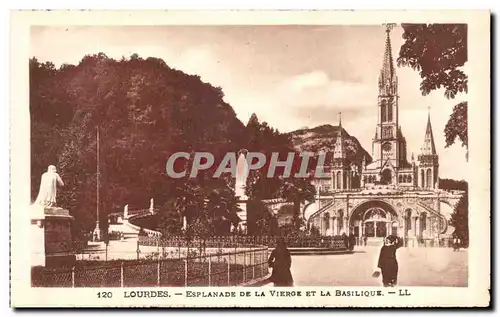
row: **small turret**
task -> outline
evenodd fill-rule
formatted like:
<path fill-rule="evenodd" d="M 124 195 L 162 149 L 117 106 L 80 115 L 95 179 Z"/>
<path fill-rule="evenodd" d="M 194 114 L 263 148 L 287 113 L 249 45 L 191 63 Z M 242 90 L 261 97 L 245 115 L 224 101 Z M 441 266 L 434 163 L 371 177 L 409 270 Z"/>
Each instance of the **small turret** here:
<path fill-rule="evenodd" d="M 341 113 L 339 113 L 339 124 L 336 138 L 335 142 L 335 146 L 333 155 L 332 178 L 332 188 L 337 191 L 351 188 L 352 175 L 350 166 L 347 161 L 346 154 L 344 146 L 344 136 L 342 126 L 341 117 Z"/>
<path fill-rule="evenodd" d="M 427 125 L 425 134 L 424 141 L 422 148 L 422 154 L 425 155 L 436 155 L 436 151 L 431 124 L 430 115 L 430 111 L 429 109 Z"/>
<path fill-rule="evenodd" d="M 436 187 L 437 181 L 439 177 L 438 175 L 439 159 L 437 154 L 433 136 L 431 123 L 430 116 L 430 107 L 429 109 L 428 119 L 424 139 L 423 145 L 421 149 L 421 153 L 418 157 L 419 164 L 418 169 L 418 184 L 420 188 L 431 189 Z"/>

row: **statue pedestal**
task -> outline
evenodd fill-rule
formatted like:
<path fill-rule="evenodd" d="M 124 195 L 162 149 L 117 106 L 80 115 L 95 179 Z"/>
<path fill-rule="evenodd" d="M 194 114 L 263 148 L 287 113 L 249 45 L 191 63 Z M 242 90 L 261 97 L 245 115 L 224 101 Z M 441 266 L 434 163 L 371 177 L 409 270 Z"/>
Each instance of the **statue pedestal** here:
<path fill-rule="evenodd" d="M 247 235 L 247 205 L 246 201 L 241 201 L 238 203 L 238 207 L 242 210 L 238 212 L 237 211 L 237 215 L 241 220 L 240 224 L 238 225 L 245 235 L 246 233 Z"/>
<path fill-rule="evenodd" d="M 103 235 L 103 231 L 100 226 L 98 221 L 97 223 L 96 221 L 96 226 L 93 231 L 92 235 L 92 241 L 96 242 L 97 241 L 102 241 L 104 236 Z"/>
<path fill-rule="evenodd" d="M 76 260 L 71 233 L 71 225 L 73 218 L 66 209 L 55 207 L 47 207 L 31 205 L 31 213 L 31 266 L 53 266 L 70 265 L 74 264 Z"/>

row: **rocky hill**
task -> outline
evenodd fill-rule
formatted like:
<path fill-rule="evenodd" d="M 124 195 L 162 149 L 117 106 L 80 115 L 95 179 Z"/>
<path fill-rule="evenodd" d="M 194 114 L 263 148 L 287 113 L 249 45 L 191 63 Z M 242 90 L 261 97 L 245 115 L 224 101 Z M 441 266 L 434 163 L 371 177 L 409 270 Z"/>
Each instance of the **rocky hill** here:
<path fill-rule="evenodd" d="M 334 150 L 336 138 L 339 128 L 339 126 L 326 125 L 322 125 L 311 129 L 307 128 L 300 129 L 289 133 L 292 139 L 293 144 L 298 151 L 303 151 L 318 152 L 322 150 L 326 152 L 331 152 Z M 342 127 L 342 131 L 344 138 L 344 145 L 347 153 L 347 160 L 360 164 L 365 156 L 366 162 L 368 165 L 372 160 L 370 154 L 364 149 L 356 138 L 352 136 Z M 327 156 L 327 164 L 328 162 L 329 156 Z"/>
<path fill-rule="evenodd" d="M 96 204 L 96 194 L 97 131 L 99 131 L 100 193 L 101 220 L 106 224 L 105 213 L 120 211 L 125 204 L 138 209 L 147 207 L 149 199 L 153 197 L 157 203 L 165 202 L 176 196 L 180 186 L 175 179 L 166 177 L 165 166 L 167 158 L 176 152 L 211 152 L 219 161 L 228 152 L 236 152 L 246 145 L 245 126 L 238 120 L 232 107 L 223 100 L 224 95 L 222 89 L 203 82 L 199 76 L 189 75 L 168 66 L 163 60 L 156 58 L 142 58 L 135 54 L 130 57 L 116 60 L 101 53 L 87 55 L 76 65 L 63 65 L 57 69 L 51 61 L 41 63 L 35 58 L 30 59 L 30 93 L 32 198 L 36 198 L 40 177 L 50 163 L 56 165 L 66 185 L 58 197 L 58 203 L 71 211 L 77 225 L 88 231 L 95 223 L 95 213 L 90 207 Z M 210 185 L 206 181 L 203 187 L 209 192 Z M 217 187 L 217 180 L 209 177 Z"/>

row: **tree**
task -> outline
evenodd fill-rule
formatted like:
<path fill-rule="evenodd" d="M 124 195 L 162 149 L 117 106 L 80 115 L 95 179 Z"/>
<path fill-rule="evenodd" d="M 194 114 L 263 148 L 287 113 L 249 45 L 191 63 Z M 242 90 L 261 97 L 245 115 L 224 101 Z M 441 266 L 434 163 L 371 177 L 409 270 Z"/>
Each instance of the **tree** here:
<path fill-rule="evenodd" d="M 310 230 L 310 235 L 313 237 L 317 237 L 321 236 L 319 228 L 318 228 L 315 226 L 313 224 Z"/>
<path fill-rule="evenodd" d="M 161 230 L 161 231 L 164 236 L 173 235 L 180 235 L 182 232 L 182 226 L 183 224 L 180 213 L 175 209 L 174 205 L 173 200 L 170 200 L 160 205 L 157 212 L 158 217 L 158 221 L 157 228 Z"/>
<path fill-rule="evenodd" d="M 454 143 L 457 137 L 462 142 L 462 146 L 468 147 L 468 133 L 467 110 L 467 102 L 461 102 L 455 106 L 449 120 L 445 126 L 445 138 L 446 146 L 450 146 Z"/>
<path fill-rule="evenodd" d="M 468 77 L 461 68 L 467 61 L 467 24 L 401 24 L 404 30 L 403 37 L 405 41 L 401 47 L 397 61 L 399 66 L 408 66 L 418 71 L 422 79 L 420 90 L 424 96 L 435 90 L 443 88 L 445 97 L 452 100 L 460 93 L 468 93 Z M 468 151 L 467 124 L 467 101 L 463 101 L 455 106 L 444 131 L 446 138 L 446 148 L 454 144 L 457 136 L 461 141 Z"/>
<path fill-rule="evenodd" d="M 454 211 L 451 217 L 450 223 L 455 229 L 453 235 L 458 237 L 462 241 L 463 245 L 467 247 L 469 243 L 469 239 L 468 216 L 468 192 L 466 192 L 460 199 L 456 206 L 455 205 Z"/>
<path fill-rule="evenodd" d="M 107 214 L 120 211 L 126 203 L 131 208 L 144 208 L 151 197 L 160 205 L 177 196 L 182 197 L 183 185 L 187 181 L 169 178 L 165 174 L 165 160 L 176 152 L 210 151 L 219 161 L 226 152 L 235 152 L 245 145 L 245 127 L 236 117 L 234 110 L 224 101 L 221 89 L 202 82 L 198 76 L 192 76 L 171 68 L 162 59 L 152 58 L 142 59 L 136 53 L 129 59 L 114 60 L 100 53 L 83 57 L 78 65 L 63 65 L 59 69 L 49 62 L 41 63 L 36 58 L 30 59 L 31 168 L 32 182 L 32 198 L 36 197 L 40 177 L 49 164 L 57 165 L 66 185 L 58 198 L 58 203 L 68 209 L 85 231 L 90 230 L 95 222 L 96 190 L 96 128 L 100 129 L 101 216 L 103 223 Z M 211 180 L 212 170 L 206 170 L 189 187 L 226 188 L 226 183 L 220 180 Z M 186 201 L 187 208 L 182 207 L 183 212 L 188 209 L 196 213 L 197 205 Z M 170 209 L 162 208 L 163 212 L 168 216 Z M 200 192 L 201 197 L 205 197 L 206 193 Z"/>
<path fill-rule="evenodd" d="M 268 210 L 266 206 L 263 206 L 262 211 L 262 217 L 260 217 L 260 219 L 256 221 L 255 226 L 254 233 L 258 233 L 258 235 L 263 236 L 274 236 L 279 232 L 277 219 L 276 218 L 272 213 L 272 212 Z"/>
<path fill-rule="evenodd" d="M 299 171 L 301 164 L 301 158 L 292 143 L 291 135 L 281 133 L 268 125 L 266 122 L 260 123 L 256 115 L 253 113 L 246 127 L 249 141 L 247 149 L 250 151 L 257 151 L 266 155 L 266 163 L 261 169 L 250 171 L 245 190 L 247 195 L 252 199 L 262 200 L 263 199 L 283 198 L 287 201 L 294 203 L 294 222 L 297 227 L 300 226 L 300 206 L 302 202 L 314 200 L 315 188 L 311 183 L 310 177 L 300 178 L 295 178 L 295 174 Z M 272 177 L 267 177 L 271 159 L 273 153 L 278 153 L 280 162 L 288 158 L 289 153 L 294 153 L 294 158 L 292 162 L 290 175 L 284 177 L 285 168 L 281 167 L 276 169 Z M 316 165 L 309 163 L 309 169 L 312 170 Z"/>
<path fill-rule="evenodd" d="M 448 179 L 439 179 L 439 187 L 440 189 L 449 190 L 458 190 L 467 191 L 468 189 L 468 183 L 464 180 L 456 181 L 458 180 Z"/>
<path fill-rule="evenodd" d="M 300 220 L 300 207 L 301 203 L 308 201 L 309 202 L 313 202 L 315 198 L 316 188 L 307 179 L 303 179 L 291 178 L 284 181 L 280 189 L 280 197 L 290 202 L 293 202 L 293 218 L 294 226 L 298 228 L 303 224 Z"/>
<path fill-rule="evenodd" d="M 462 243 L 467 247 L 469 238 L 468 231 L 468 184 L 465 180 L 458 181 L 451 179 L 439 179 L 439 188 L 447 190 L 460 190 L 465 192 L 455 207 L 453 212 L 451 216 L 450 224 L 455 228 L 453 235 L 461 239 Z"/>

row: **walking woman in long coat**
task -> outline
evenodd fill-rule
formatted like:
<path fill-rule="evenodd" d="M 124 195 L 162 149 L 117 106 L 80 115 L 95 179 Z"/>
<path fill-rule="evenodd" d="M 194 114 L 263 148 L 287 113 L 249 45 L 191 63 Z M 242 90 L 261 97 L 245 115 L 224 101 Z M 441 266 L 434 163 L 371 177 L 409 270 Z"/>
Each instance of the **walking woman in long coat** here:
<path fill-rule="evenodd" d="M 397 284 L 398 268 L 398 264 L 396 256 L 396 252 L 398 248 L 402 246 L 402 240 L 396 236 L 392 235 L 386 237 L 384 241 L 384 245 L 381 249 L 378 262 L 378 268 L 380 268 L 382 275 L 382 279 L 384 287 L 393 287 Z"/>
<path fill-rule="evenodd" d="M 270 267 L 272 267 L 272 271 L 271 280 L 274 284 L 274 286 L 293 286 L 293 280 L 290 269 L 291 265 L 291 258 L 290 253 L 286 246 L 283 238 L 278 239 L 276 248 L 272 252 L 269 258 L 268 262 Z"/>

